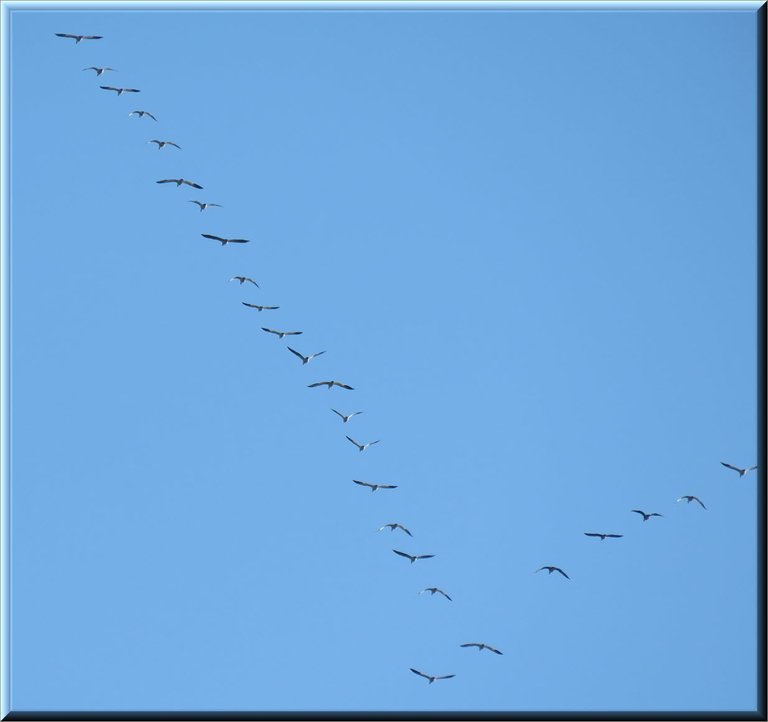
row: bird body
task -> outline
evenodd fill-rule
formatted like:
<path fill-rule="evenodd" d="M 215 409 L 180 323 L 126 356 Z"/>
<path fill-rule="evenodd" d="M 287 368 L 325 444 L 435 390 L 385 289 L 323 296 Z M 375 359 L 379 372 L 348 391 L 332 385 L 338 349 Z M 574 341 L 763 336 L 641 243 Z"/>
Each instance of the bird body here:
<path fill-rule="evenodd" d="M 640 510 L 634 509 L 633 508 L 632 512 L 640 514 L 643 516 L 643 520 L 644 522 L 648 520 L 650 518 L 655 516 L 657 517 L 661 517 L 664 515 L 657 513 L 646 513 Z"/>
<path fill-rule="evenodd" d="M 126 92 L 135 93 L 141 92 L 140 90 L 131 88 L 118 88 L 110 86 L 98 86 L 102 89 L 116 92 L 119 97 L 122 93 Z"/>
<path fill-rule="evenodd" d="M 304 332 L 296 331 L 281 331 L 262 327 L 262 330 L 276 335 L 281 339 L 287 335 L 300 335 Z"/>
<path fill-rule="evenodd" d="M 178 188 L 183 184 L 184 184 L 197 189 L 202 189 L 204 188 L 200 185 L 191 181 L 181 178 L 177 179 L 166 179 L 155 181 L 159 184 L 170 183 L 176 183 Z"/>
<path fill-rule="evenodd" d="M 743 468 L 732 465 L 725 462 L 719 462 L 724 466 L 728 468 L 738 472 L 740 478 L 746 475 L 750 471 L 757 469 L 757 465 L 749 467 Z"/>
<path fill-rule="evenodd" d="M 334 409 L 330 409 L 335 413 L 342 419 L 343 423 L 347 423 L 350 419 L 356 415 L 362 414 L 362 411 L 354 412 L 350 414 L 346 415 Z"/>
<path fill-rule="evenodd" d="M 254 280 L 248 277 L 242 276 L 236 276 L 229 279 L 230 282 L 234 280 L 238 280 L 241 286 L 244 282 L 249 282 L 259 288 L 259 285 Z"/>
<path fill-rule="evenodd" d="M 443 679 L 447 679 L 455 677 L 455 674 L 446 675 L 438 676 L 429 675 L 419 671 L 413 668 L 409 668 L 412 672 L 427 679 L 431 685 L 435 680 Z"/>
<path fill-rule="evenodd" d="M 536 570 L 536 572 L 543 570 L 547 570 L 550 575 L 555 571 L 559 572 L 562 575 L 567 579 L 571 579 L 563 570 L 558 567 L 554 566 L 544 566 Z"/>
<path fill-rule="evenodd" d="M 349 390 L 353 390 L 355 388 L 343 383 L 334 380 L 332 381 L 328 381 L 316 382 L 307 386 L 310 388 L 326 385 L 330 391 L 330 389 L 335 386 Z"/>
<path fill-rule="evenodd" d="M 404 552 L 392 549 L 392 551 L 397 554 L 403 557 L 410 559 L 411 564 L 420 559 L 432 558 L 436 555 L 431 554 L 423 555 L 411 555 Z"/>
<path fill-rule="evenodd" d="M 600 537 L 601 541 L 607 538 L 620 538 L 624 536 L 620 534 L 598 533 L 584 533 L 584 534 L 591 537 Z"/>
<path fill-rule="evenodd" d="M 695 501 L 698 503 L 706 510 L 706 506 L 701 501 L 698 497 L 691 495 L 684 495 L 677 499 L 677 503 L 678 502 L 685 500 L 689 505 L 691 501 Z"/>
<path fill-rule="evenodd" d="M 229 243 L 234 243 L 243 244 L 251 241 L 244 239 L 229 239 L 220 237 L 210 234 L 200 234 L 205 238 L 206 238 L 218 241 L 222 244 L 222 247 Z"/>
<path fill-rule="evenodd" d="M 276 306 L 266 306 L 253 304 L 245 302 L 240 302 L 245 306 L 257 309 L 260 313 L 263 310 L 276 310 L 280 308 Z"/>
<path fill-rule="evenodd" d="M 357 480 L 353 480 L 353 483 L 357 484 L 362 486 L 371 488 L 371 491 L 374 492 L 379 489 L 393 489 L 398 488 L 397 485 L 383 484 L 376 484 Z"/>
<path fill-rule="evenodd" d="M 401 529 L 402 531 L 410 536 L 413 536 L 411 532 L 407 528 L 402 525 L 398 523 L 388 523 L 379 528 L 378 531 L 381 531 L 386 528 L 390 528 L 390 531 L 394 531 L 396 529 Z"/>
<path fill-rule="evenodd" d="M 298 357 L 302 360 L 302 365 L 306 365 L 310 361 L 316 357 L 325 353 L 325 351 L 318 352 L 310 355 L 309 356 L 305 356 L 291 347 L 287 347 L 289 351 Z"/>
<path fill-rule="evenodd" d="M 452 601 L 451 597 L 442 590 L 436 587 L 428 587 L 418 592 L 418 594 L 422 594 L 426 592 L 430 592 L 433 597 L 435 593 L 439 593 L 450 601 Z"/>
<path fill-rule="evenodd" d="M 75 40 L 76 44 L 79 44 L 82 40 L 87 39 L 102 39 L 103 36 L 76 35 L 72 34 L 60 33 L 55 33 L 56 36 L 66 38 L 70 38 Z"/>
<path fill-rule="evenodd" d="M 459 645 L 465 648 L 472 647 L 477 647 L 479 651 L 486 649 L 499 655 L 502 655 L 503 653 L 497 649 L 488 645 L 484 643 L 467 643 Z"/>
<path fill-rule="evenodd" d="M 162 141 L 154 139 L 146 142 L 149 143 L 154 143 L 158 145 L 158 150 L 162 149 L 164 146 L 169 145 L 181 149 L 181 147 L 175 143 L 170 141 Z"/>
<path fill-rule="evenodd" d="M 379 443 L 380 440 L 378 440 L 361 444 L 357 442 L 349 436 L 346 436 L 347 439 L 356 446 L 357 446 L 360 452 L 364 451 L 365 449 L 374 444 Z"/>
<path fill-rule="evenodd" d="M 216 203 L 206 203 L 195 200 L 190 200 L 190 202 L 197 204 L 200 208 L 200 212 L 210 207 L 223 207 Z M 238 276 L 234 278 L 239 278 Z"/>

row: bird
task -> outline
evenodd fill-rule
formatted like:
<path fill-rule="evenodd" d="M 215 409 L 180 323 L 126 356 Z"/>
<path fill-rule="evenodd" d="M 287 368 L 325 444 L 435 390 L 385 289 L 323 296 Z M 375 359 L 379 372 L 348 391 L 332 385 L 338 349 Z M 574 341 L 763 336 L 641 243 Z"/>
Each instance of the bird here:
<path fill-rule="evenodd" d="M 354 388 L 348 385 L 334 380 L 335 381 L 328 381 L 316 382 L 307 386 L 310 388 L 326 385 L 330 391 L 333 386 L 337 386 L 349 390 L 354 390 Z"/>
<path fill-rule="evenodd" d="M 359 485 L 371 488 L 372 493 L 379 489 L 391 489 L 398 488 L 397 485 L 379 484 L 375 484 L 367 482 L 357 480 L 353 480 L 353 482 Z"/>
<path fill-rule="evenodd" d="M 102 36 L 79 35 L 60 33 L 55 33 L 56 36 L 66 38 L 70 38 L 75 39 L 76 44 L 79 44 L 82 40 L 87 39 L 102 39 Z"/>
<path fill-rule="evenodd" d="M 598 533 L 584 533 L 584 534 L 591 537 L 600 537 L 601 541 L 607 538 L 620 538 L 624 536 L 620 534 Z"/>
<path fill-rule="evenodd" d="M 128 115 L 130 116 L 129 117 L 133 115 L 137 115 L 140 117 L 147 116 L 151 118 L 155 121 L 157 121 L 156 117 L 154 115 L 147 111 L 139 110 L 134 110 L 136 111 L 131 111 Z"/>
<path fill-rule="evenodd" d="M 117 71 L 110 67 L 100 67 L 91 66 L 82 69 L 83 71 L 91 69 L 96 71 L 96 77 L 100 76 L 106 71 Z"/>
<path fill-rule="evenodd" d="M 412 537 L 412 533 L 404 526 L 398 523 L 389 523 L 380 527 L 377 531 L 381 531 L 386 528 L 390 528 L 391 531 L 394 531 L 396 529 L 400 529 L 407 534 Z"/>
<path fill-rule="evenodd" d="M 349 436 L 346 436 L 347 439 L 356 446 L 357 446 L 360 452 L 364 451 L 365 449 L 374 444 L 379 443 L 380 440 L 378 440 L 361 444 L 357 442 Z"/>
<path fill-rule="evenodd" d="M 425 555 L 412 555 L 393 549 L 392 551 L 397 554 L 406 558 L 409 558 L 411 563 L 413 563 L 417 560 L 420 559 L 432 558 L 436 555 L 431 554 Z"/>
<path fill-rule="evenodd" d="M 245 302 L 240 302 L 244 305 L 256 309 L 260 312 L 263 310 L 276 310 L 280 307 L 276 306 L 265 306 L 253 304 Z"/>
<path fill-rule="evenodd" d="M 287 335 L 300 335 L 304 332 L 298 331 L 280 331 L 262 327 L 263 331 L 278 335 L 280 339 Z"/>
<path fill-rule="evenodd" d="M 452 678 L 456 676 L 455 674 L 446 675 L 438 676 L 429 675 L 419 671 L 413 668 L 409 668 L 412 672 L 429 680 L 429 684 L 433 683 L 435 680 Z"/>
<path fill-rule="evenodd" d="M 224 246 L 229 243 L 237 243 L 241 244 L 250 242 L 249 240 L 243 239 L 230 239 L 224 238 L 209 234 L 200 234 L 205 238 L 206 238 L 218 241 Z"/>
<path fill-rule="evenodd" d="M 108 86 L 98 86 L 102 89 L 106 90 L 115 91 L 119 97 L 124 92 L 138 93 L 142 91 L 137 89 L 127 88 L 119 88 Z"/>
<path fill-rule="evenodd" d="M 451 597 L 442 590 L 436 587 L 428 587 L 418 592 L 418 594 L 422 594 L 426 592 L 430 592 L 432 597 L 436 592 L 442 595 L 450 601 L 452 601 Z"/>
<path fill-rule="evenodd" d="M 634 509 L 633 508 L 632 512 L 640 514 L 643 516 L 643 522 L 647 521 L 650 517 L 657 516 L 657 517 L 661 517 L 664 515 L 657 513 L 646 513 L 640 510 Z"/>
<path fill-rule="evenodd" d="M 204 188 L 200 185 L 191 181 L 181 178 L 177 179 L 166 179 L 155 181 L 159 184 L 170 183 L 176 183 L 178 188 L 183 184 L 188 185 L 199 190 Z"/>
<path fill-rule="evenodd" d="M 200 212 L 210 207 L 223 207 L 219 204 L 215 203 L 206 203 L 195 200 L 190 200 L 190 202 L 197 204 L 200 208 Z"/>
<path fill-rule="evenodd" d="M 684 495 L 677 499 L 677 503 L 678 502 L 685 500 L 689 503 L 692 501 L 697 501 L 706 511 L 706 507 L 703 503 L 698 497 L 691 495 Z"/>
<path fill-rule="evenodd" d="M 721 462 L 722 465 L 728 468 L 738 472 L 740 478 L 746 475 L 750 471 L 757 469 L 757 465 L 745 468 L 741 468 L 727 463 L 725 462 Z"/>
<path fill-rule="evenodd" d="M 536 570 L 536 572 L 543 570 L 548 570 L 550 575 L 555 571 L 556 571 L 563 575 L 567 579 L 571 579 L 563 570 L 558 567 L 554 566 L 544 566 Z"/>
<path fill-rule="evenodd" d="M 149 143 L 154 143 L 158 145 L 158 150 L 162 149 L 165 145 L 169 145 L 178 148 L 176 149 L 181 149 L 181 147 L 175 143 L 170 141 L 162 141 L 154 139 L 146 142 Z"/>
<path fill-rule="evenodd" d="M 248 277 L 242 276 L 235 276 L 231 278 L 230 277 L 229 281 L 238 280 L 241 286 L 244 282 L 249 282 L 253 284 L 259 289 L 259 284 L 252 279 Z"/>
<path fill-rule="evenodd" d="M 467 648 L 470 647 L 477 647 L 479 652 L 483 650 L 483 649 L 487 649 L 501 656 L 503 653 L 497 649 L 489 645 L 482 643 L 466 643 L 459 646 Z"/>
<path fill-rule="evenodd" d="M 302 360 L 302 365 L 306 365 L 310 361 L 316 357 L 325 353 L 326 351 L 317 352 L 308 356 L 305 356 L 299 352 L 290 347 L 287 347 L 289 351 L 298 357 Z"/>
<path fill-rule="evenodd" d="M 342 419 L 343 423 L 347 423 L 350 419 L 356 415 L 362 414 L 364 412 L 360 411 L 351 413 L 352 414 L 345 415 L 338 411 L 332 408 L 331 410 L 338 415 Z"/>

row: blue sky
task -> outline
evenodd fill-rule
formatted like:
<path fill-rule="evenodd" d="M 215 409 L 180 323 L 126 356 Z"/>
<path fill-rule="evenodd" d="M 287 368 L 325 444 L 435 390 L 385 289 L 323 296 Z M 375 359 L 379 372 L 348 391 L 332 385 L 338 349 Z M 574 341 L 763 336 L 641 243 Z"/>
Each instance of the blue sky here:
<path fill-rule="evenodd" d="M 11 611 L 12 710 L 750 710 L 757 704 L 757 483 L 720 466 L 757 464 L 756 9 L 728 11 L 301 11 L 123 10 L 14 9 L 10 23 Z M 251 239 L 250 244 L 221 246 L 200 233 Z M 355 391 L 306 387 L 327 378 L 347 382 Z M 286 348 L 326 353 L 304 367 Z M 202 184 L 203 191 L 154 181 L 181 176 Z M 408 668 L 457 677 L 429 685 Z M 372 494 L 351 479 L 399 485 Z M 465 642 L 487 642 L 504 655 L 460 648 Z M 104 35 L 76 45 L 55 32 Z M 344 437 L 382 442 L 359 454 Z M 410 564 L 391 549 L 437 556 Z M 117 96 L 98 85 L 140 88 L 141 94 Z M 543 565 L 560 565 L 572 579 L 534 571 Z M 304 331 L 281 341 L 260 327 Z M 708 508 L 675 502 L 683 493 L 699 496 Z M 443 588 L 454 601 L 416 592 L 428 586 Z M 227 281 L 236 273 L 253 277 L 261 288 Z M 365 413 L 344 424 L 330 409 Z M 149 139 L 172 140 L 183 148 L 155 149 Z M 402 522 L 414 538 L 378 527 Z M 625 535 L 603 541 L 582 535 L 594 531 Z M 644 523 L 632 508 L 664 514 Z M 127 116 L 135 108 L 153 112 L 158 120 Z M 190 199 L 222 204 L 200 213 Z M 88 65 L 117 68 L 97 79 Z M 240 302 L 281 306 L 259 313 Z"/>

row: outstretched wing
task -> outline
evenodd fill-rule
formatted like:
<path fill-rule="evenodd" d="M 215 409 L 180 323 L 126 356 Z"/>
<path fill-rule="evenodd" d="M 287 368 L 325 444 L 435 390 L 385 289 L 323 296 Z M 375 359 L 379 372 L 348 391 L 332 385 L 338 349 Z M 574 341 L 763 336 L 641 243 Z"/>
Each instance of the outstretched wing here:
<path fill-rule="evenodd" d="M 701 500 L 694 496 L 692 499 L 699 503 L 706 511 L 706 507 Z"/>
<path fill-rule="evenodd" d="M 412 672 L 416 674 L 425 678 L 430 679 L 430 676 L 423 673 L 413 668 L 409 668 Z"/>
<path fill-rule="evenodd" d="M 357 480 L 353 480 L 353 483 L 367 487 L 371 488 L 376 485 L 370 483 Z"/>
<path fill-rule="evenodd" d="M 306 357 L 305 357 L 300 353 L 290 347 L 287 347 L 289 351 L 304 361 Z M 250 305 L 248 304 L 247 304 L 245 305 Z"/>
<path fill-rule="evenodd" d="M 415 558 L 417 559 L 421 559 L 432 558 L 436 555 L 430 554 L 426 555 L 417 555 Z M 391 487 L 387 487 L 385 488 L 389 488 Z"/>
<path fill-rule="evenodd" d="M 621 538 L 624 536 L 621 534 L 606 534 L 605 536 L 609 538 Z"/>
<path fill-rule="evenodd" d="M 395 525 L 407 534 L 412 537 L 413 536 L 411 532 L 406 528 L 403 526 L 399 524 Z"/>
<path fill-rule="evenodd" d="M 722 465 L 730 469 L 740 472 L 743 470 L 740 468 L 724 462 L 721 462 Z M 752 467 L 755 468 L 757 467 Z"/>
<path fill-rule="evenodd" d="M 121 89 L 109 86 L 98 86 L 102 89 L 109 90 L 117 92 Z"/>
<path fill-rule="evenodd" d="M 355 444 L 359 449 L 362 445 L 355 441 L 355 440 L 348 436 L 345 437 L 350 441 L 350 442 L 354 444 Z"/>
<path fill-rule="evenodd" d="M 348 390 L 353 390 L 353 387 L 350 386 L 346 384 L 339 382 L 334 382 L 334 386 L 335 385 Z"/>
<path fill-rule="evenodd" d="M 191 181 L 183 180 L 182 182 L 187 185 L 196 189 L 202 189 L 204 188 L 200 185 Z"/>
<path fill-rule="evenodd" d="M 403 552 L 393 549 L 392 551 L 397 554 L 401 556 L 409 559 L 413 559 L 414 557 L 413 556 Z"/>
<path fill-rule="evenodd" d="M 569 579 L 571 578 L 564 572 L 564 571 L 559 568 L 555 567 L 556 572 L 557 571 L 566 578 Z"/>
<path fill-rule="evenodd" d="M 464 647 L 479 647 L 482 646 L 478 643 L 466 643 L 459 646 Z"/>
<path fill-rule="evenodd" d="M 329 382 L 315 382 L 317 383 L 310 384 L 307 386 L 311 388 L 329 384 Z M 263 329 L 266 330 L 268 329 Z"/>
<path fill-rule="evenodd" d="M 379 484 L 377 488 L 388 489 L 398 488 L 397 485 L 382 484 Z"/>
<path fill-rule="evenodd" d="M 435 679 L 445 679 L 452 678 L 456 676 L 455 674 L 449 674 L 451 675 L 436 676 Z"/>
<path fill-rule="evenodd" d="M 202 234 L 200 235 L 206 238 L 216 240 L 220 242 L 228 240 L 214 235 L 208 234 Z"/>
<path fill-rule="evenodd" d="M 587 532 L 583 533 L 587 536 L 592 537 L 602 537 L 605 536 L 599 533 L 585 533 Z"/>

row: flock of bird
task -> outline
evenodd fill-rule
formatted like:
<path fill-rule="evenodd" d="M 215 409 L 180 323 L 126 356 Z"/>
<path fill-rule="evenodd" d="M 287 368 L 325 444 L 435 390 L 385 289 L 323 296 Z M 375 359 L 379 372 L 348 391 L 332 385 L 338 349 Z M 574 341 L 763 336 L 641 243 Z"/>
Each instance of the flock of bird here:
<path fill-rule="evenodd" d="M 308 384 L 309 389 L 324 386 L 330 390 L 336 387 L 353 392 L 354 387 L 337 380 L 326 380 Z M 390 491 L 399 487 L 394 484 L 375 483 L 353 479 L 353 483 L 375 492 L 381 489 Z M 202 237 L 219 242 L 222 246 L 249 243 L 249 239 L 227 238 L 201 232 Z M 393 548 L 394 554 L 409 560 L 410 564 L 435 557 L 435 554 L 412 554 Z M 177 187 L 185 185 L 198 190 L 204 189 L 200 184 L 183 178 L 170 178 L 155 181 L 159 184 L 175 183 Z M 499 649 L 483 642 L 460 643 L 461 648 L 475 648 L 479 651 L 487 650 L 498 655 L 504 655 Z M 301 360 L 303 366 L 327 352 L 321 351 L 306 355 L 287 345 L 287 350 Z M 432 683 L 438 680 L 454 678 L 456 674 L 431 675 L 411 667 L 410 671 Z M 73 39 L 78 45 L 84 40 L 100 40 L 103 36 L 54 33 L 57 37 Z M 302 335 L 302 331 L 288 331 L 262 327 L 263 331 L 279 338 Z M 543 565 L 534 572 L 547 571 L 549 576 L 556 572 L 567 580 L 572 579 L 562 568 L 552 565 Z M 413 538 L 412 532 L 400 523 L 392 522 L 379 527 L 378 532 L 388 528 L 392 532 L 398 530 Z M 587 537 L 598 538 L 602 540 L 623 538 L 623 534 L 600 532 L 583 532 Z M 440 595 L 450 602 L 454 600 L 442 589 L 433 586 L 419 590 L 419 595 L 429 592 L 431 596 Z M 739 467 L 721 461 L 722 466 L 737 472 L 740 479 L 758 466 Z M 118 97 L 125 93 L 140 93 L 140 89 L 108 86 L 98 86 L 104 90 L 115 92 Z M 347 435 L 347 439 L 361 452 L 376 444 L 381 443 L 379 439 L 362 443 Z M 182 150 L 174 141 L 151 139 L 146 143 L 153 143 L 160 150 L 167 146 Z M 346 424 L 364 411 L 346 413 L 330 408 Z M 242 285 L 248 283 L 260 288 L 258 283 L 250 277 L 238 275 L 228 279 Z M 663 517 L 659 512 L 648 512 L 632 508 L 631 512 L 641 515 L 644 523 L 654 517 Z M 97 78 L 108 72 L 117 72 L 113 67 L 90 66 L 82 69 L 95 71 Z M 677 502 L 696 502 L 706 511 L 706 506 L 696 495 L 684 495 L 677 498 Z M 205 202 L 193 199 L 187 202 L 196 204 L 201 212 L 213 207 L 223 207 L 217 203 Z M 279 306 L 260 305 L 242 301 L 243 305 L 261 312 L 267 310 L 278 310 Z M 147 117 L 157 123 L 156 116 L 145 110 L 132 110 L 128 116 Z"/>

